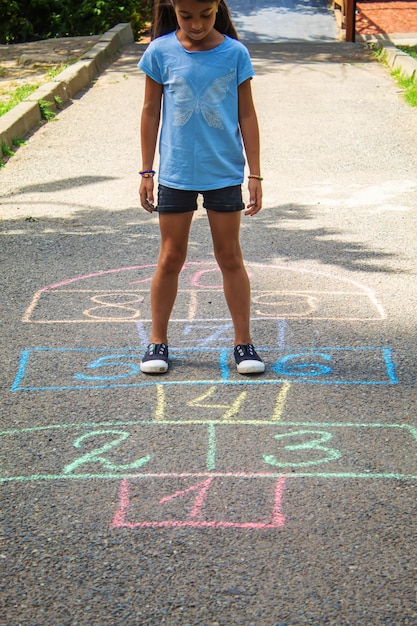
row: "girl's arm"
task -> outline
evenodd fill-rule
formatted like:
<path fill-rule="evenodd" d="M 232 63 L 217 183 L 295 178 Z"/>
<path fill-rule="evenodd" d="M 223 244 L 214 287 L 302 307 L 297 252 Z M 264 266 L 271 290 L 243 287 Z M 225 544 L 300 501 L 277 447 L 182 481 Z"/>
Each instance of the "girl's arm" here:
<path fill-rule="evenodd" d="M 160 120 L 160 116 L 163 86 L 152 79 L 148 76 L 146 76 L 144 101 L 141 119 L 141 141 L 142 163 L 142 170 L 152 170 L 156 147 L 157 138 Z M 142 177 L 139 192 L 141 203 L 143 208 L 151 213 L 154 209 L 154 182 L 152 177 Z"/>
<path fill-rule="evenodd" d="M 239 123 L 245 149 L 250 175 L 261 176 L 260 165 L 260 142 L 258 122 L 252 96 L 251 83 L 250 78 L 241 84 L 238 88 L 239 116 Z M 245 214 L 253 216 L 262 208 L 262 190 L 261 181 L 250 177 L 248 186 L 250 199 Z"/>

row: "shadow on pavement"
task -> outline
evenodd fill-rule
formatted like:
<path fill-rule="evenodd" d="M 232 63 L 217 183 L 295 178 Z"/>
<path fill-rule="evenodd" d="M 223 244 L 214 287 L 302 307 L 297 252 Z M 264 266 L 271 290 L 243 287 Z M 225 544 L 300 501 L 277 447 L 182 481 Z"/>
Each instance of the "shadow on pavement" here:
<path fill-rule="evenodd" d="M 286 262 L 297 261 L 312 261 L 325 265 L 337 266 L 350 271 L 397 273 L 402 272 L 393 254 L 376 249 L 356 241 L 344 241 L 339 238 L 347 236 L 343 231 L 324 227 L 310 229 L 296 224 L 314 218 L 310 217 L 310 207 L 290 204 L 263 210 L 255 219 L 242 218 L 242 245 L 245 259 L 249 262 L 268 263 L 282 257 Z M 63 236 L 66 242 L 65 256 L 70 255 L 72 246 L 77 256 L 82 252 L 76 238 L 94 238 L 94 258 L 100 267 L 111 257 L 112 261 L 123 264 L 147 262 L 150 258 L 156 260 L 159 247 L 159 232 L 156 213 L 151 216 L 140 209 L 132 208 L 111 212 L 93 208 L 77 211 L 73 218 L 53 219 L 45 218 L 31 219 L 26 216 L 17 220 L 3 220 L 0 225 L 4 258 L 14 262 L 13 246 L 20 250 L 20 255 L 24 254 L 19 244 L 20 238 L 47 238 L 49 252 L 53 255 L 55 244 L 59 255 Z M 212 245 L 209 228 L 204 211 L 200 209 L 193 222 L 189 245 L 191 257 L 196 250 L 199 258 L 213 259 Z M 123 237 L 123 248 L 120 248 L 119 237 Z M 61 202 L 54 202 L 54 206 L 60 206 Z M 8 245 L 13 249 L 6 252 Z M 19 200 L 19 207 L 24 204 Z"/>
<path fill-rule="evenodd" d="M 82 176 L 78 177 L 66 178 L 60 180 L 43 183 L 29 185 L 17 188 L 15 192 L 20 194 L 36 192 L 53 192 L 71 188 L 100 183 L 109 180 L 116 180 L 118 177 L 106 176 Z"/>
<path fill-rule="evenodd" d="M 279 64 L 286 63 L 296 63 L 305 64 L 322 62 L 325 63 L 364 63 L 373 62 L 374 58 L 370 49 L 363 45 L 348 43 L 336 42 L 326 43 L 321 41 L 315 42 L 303 42 L 299 43 L 291 41 L 280 43 L 251 43 L 245 44 L 250 53 L 252 60 L 258 62 L 263 59 L 267 61 Z"/>
<path fill-rule="evenodd" d="M 342 230 L 332 229 L 324 227 L 311 229 L 304 226 L 297 225 L 297 221 L 313 219 L 311 215 L 311 207 L 289 204 L 265 210 L 258 216 L 256 226 L 252 222 L 247 227 L 243 220 L 243 246 L 245 258 L 254 261 L 259 257 L 259 239 L 256 245 L 251 244 L 257 238 L 261 238 L 263 250 L 269 253 L 265 259 L 260 259 L 261 262 L 268 262 L 272 256 L 284 258 L 288 261 L 314 261 L 326 265 L 338 266 L 351 271 L 397 273 L 402 270 L 385 263 L 394 261 L 394 255 L 365 245 L 356 241 L 341 241 L 341 237 L 346 238 L 346 233 Z M 273 211 L 274 218 L 270 219 Z M 257 229 L 262 230 L 260 234 Z"/>

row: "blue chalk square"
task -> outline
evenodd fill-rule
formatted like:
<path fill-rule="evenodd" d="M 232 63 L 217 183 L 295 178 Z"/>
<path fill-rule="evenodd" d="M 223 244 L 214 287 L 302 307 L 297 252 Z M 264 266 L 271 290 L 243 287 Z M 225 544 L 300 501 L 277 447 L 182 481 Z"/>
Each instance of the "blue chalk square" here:
<path fill-rule="evenodd" d="M 281 384 L 285 382 L 296 383 L 344 385 L 390 385 L 398 383 L 391 349 L 381 347 L 335 347 L 313 348 L 260 349 L 259 353 L 267 364 L 265 375 L 241 377 L 236 371 L 231 349 L 209 348 L 170 348 L 171 367 L 167 375 L 155 377 L 146 376 L 140 372 L 140 363 L 144 348 L 58 348 L 38 347 L 22 350 L 18 371 L 11 391 L 58 390 L 152 386 L 156 384 L 167 385 L 219 385 L 223 384 L 248 385 Z"/>

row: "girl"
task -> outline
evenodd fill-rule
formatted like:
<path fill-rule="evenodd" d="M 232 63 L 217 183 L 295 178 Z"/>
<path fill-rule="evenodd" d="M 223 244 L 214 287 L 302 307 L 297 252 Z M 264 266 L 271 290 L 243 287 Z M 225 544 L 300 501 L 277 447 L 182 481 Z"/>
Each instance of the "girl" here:
<path fill-rule="evenodd" d="M 211 231 L 215 257 L 222 273 L 224 293 L 234 327 L 234 355 L 238 372 L 242 374 L 263 373 L 265 365 L 254 349 L 250 333 L 250 286 L 241 251 L 239 237 L 241 213 L 244 208 L 241 190 L 245 162 L 243 154 L 242 139 L 250 172 L 248 185 L 250 198 L 244 215 L 254 216 L 262 207 L 258 125 L 252 97 L 250 80 L 254 73 L 247 49 L 239 42 L 225 0 L 156 0 L 151 42 L 138 65 L 146 73 L 145 95 L 141 121 L 142 179 L 139 191 L 142 207 L 149 212 L 154 211 L 154 174 L 153 165 L 162 104 L 162 124 L 159 144 L 160 160 L 157 210 L 159 214 L 161 245 L 158 261 L 151 288 L 152 328 L 150 342 L 141 363 L 141 371 L 150 375 L 168 371 L 168 323 L 177 292 L 179 274 L 186 259 L 189 232 L 198 194 L 202 193 Z"/>

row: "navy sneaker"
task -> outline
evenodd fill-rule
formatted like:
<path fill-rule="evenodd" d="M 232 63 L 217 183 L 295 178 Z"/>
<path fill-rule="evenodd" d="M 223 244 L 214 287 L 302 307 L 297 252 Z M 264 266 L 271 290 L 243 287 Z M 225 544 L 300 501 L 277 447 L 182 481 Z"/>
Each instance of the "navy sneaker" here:
<path fill-rule="evenodd" d="M 257 374 L 265 372 L 265 365 L 261 358 L 260 358 L 252 344 L 239 344 L 234 349 L 234 356 L 237 367 L 237 371 L 241 374 Z"/>
<path fill-rule="evenodd" d="M 168 358 L 168 346 L 164 343 L 157 344 L 156 343 L 149 344 L 140 364 L 140 368 L 143 373 L 150 374 L 155 374 L 166 373 L 169 367 Z"/>

